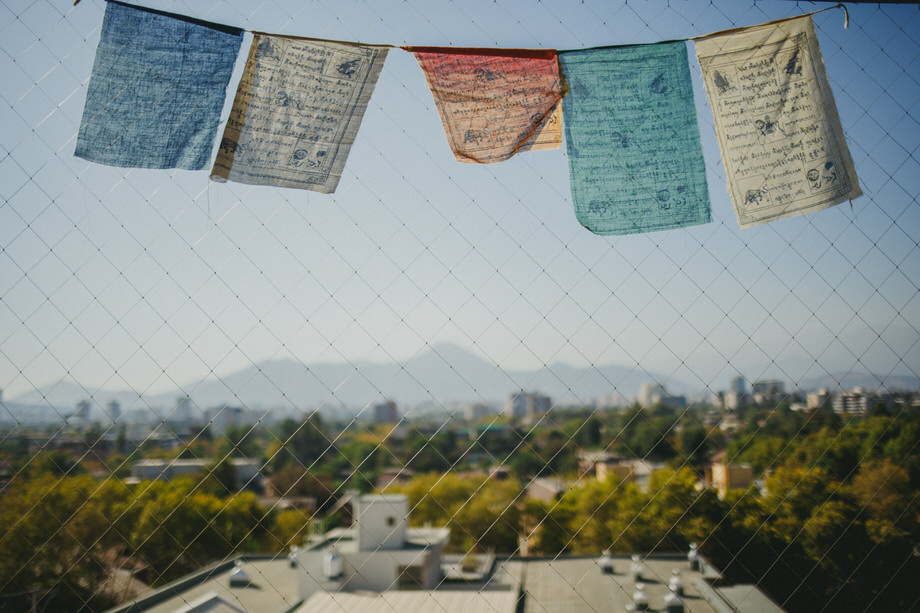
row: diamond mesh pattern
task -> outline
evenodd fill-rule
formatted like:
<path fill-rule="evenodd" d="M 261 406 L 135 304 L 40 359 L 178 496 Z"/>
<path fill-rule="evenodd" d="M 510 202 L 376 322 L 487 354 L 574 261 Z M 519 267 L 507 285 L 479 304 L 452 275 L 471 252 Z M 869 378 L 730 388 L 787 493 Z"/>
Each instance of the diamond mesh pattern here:
<path fill-rule="evenodd" d="M 920 399 L 920 207 L 920 12 L 915 5 L 851 5 L 847 30 L 839 10 L 815 15 L 824 58 L 864 195 L 849 205 L 741 231 L 734 220 L 698 66 L 692 67 L 714 222 L 685 230 L 606 239 L 589 234 L 573 218 L 564 152 L 531 153 L 492 166 L 455 163 L 423 77 L 410 53 L 391 51 L 335 195 L 208 182 L 206 173 L 119 169 L 88 164 L 72 156 L 104 7 L 100 0 L 70 5 L 0 0 L 0 555 L 0 610 L 101 611 L 211 564 L 227 564 L 240 555 L 285 556 L 306 538 L 351 521 L 341 503 L 352 490 L 408 495 L 411 525 L 447 525 L 450 554 L 565 560 L 570 555 L 684 552 L 693 541 L 730 582 L 754 584 L 787 611 L 910 610 L 920 605 L 913 583 L 920 558 Z M 434 2 L 152 0 L 147 6 L 259 31 L 371 43 L 572 49 L 684 38 L 801 14 L 812 5 L 776 1 L 568 2 L 561 0 Z M 806 393 L 825 386 L 838 394 L 857 385 L 879 390 L 864 415 L 806 408 Z M 704 484 L 712 455 L 750 467 L 758 482 L 720 494 Z M 782 379 L 785 392 L 731 410 L 724 392 L 739 373 L 749 381 Z M 509 419 L 501 409 L 510 392 L 547 393 L 552 409 L 528 419 Z M 559 565 L 540 571 L 571 588 L 569 605 L 588 612 L 604 602 Z M 156 460 L 199 460 L 197 473 L 171 478 L 137 468 Z M 634 471 L 599 480 L 589 453 L 627 458 Z M 661 384 L 687 400 L 639 407 L 639 383 Z M 523 611 L 554 611 L 549 590 L 526 590 Z M 264 576 L 259 584 L 291 608 L 299 601 L 283 583 Z M 377 415 L 388 398 L 398 403 L 395 419 Z M 549 484 L 556 495 L 539 499 L 535 489 Z"/>

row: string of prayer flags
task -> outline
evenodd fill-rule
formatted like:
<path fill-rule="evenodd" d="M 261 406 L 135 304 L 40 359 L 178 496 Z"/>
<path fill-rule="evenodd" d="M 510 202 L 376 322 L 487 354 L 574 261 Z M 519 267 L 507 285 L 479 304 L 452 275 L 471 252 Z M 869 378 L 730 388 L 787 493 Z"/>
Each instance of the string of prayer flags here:
<path fill-rule="evenodd" d="M 600 235 L 627 234 L 684 227 L 710 222 L 710 205 L 685 43 L 681 42 L 590 49 L 558 53 L 570 90 L 563 103 L 572 195 L 577 220 L 586 228 Z"/>
<path fill-rule="evenodd" d="M 387 55 L 387 47 L 344 43 L 255 33 L 248 57 L 211 174 L 213 180 L 306 189 L 322 193 L 334 193 L 359 127 Z"/>
<path fill-rule="evenodd" d="M 522 151 L 560 148 L 564 118 L 572 197 L 577 221 L 597 235 L 619 235 L 685 227 L 710 222 L 711 214 L 685 41 L 567 51 L 523 49 L 410 47 L 426 77 L 455 158 L 466 163 L 501 162 Z M 718 32 L 694 39 L 735 211 L 741 228 L 820 210 L 860 196 L 861 191 L 833 98 L 810 14 L 760 25 Z M 228 86 L 243 38 L 241 29 L 112 0 L 108 0 L 75 149 L 76 157 L 117 167 L 205 169 L 209 164 Z M 389 45 L 364 45 L 256 32 L 209 177 L 213 179 L 334 193 L 386 58 Z"/>
<path fill-rule="evenodd" d="M 162 12 L 111 1 L 107 5 L 89 84 L 75 152 L 76 156 L 94 162 L 119 167 L 205 169 L 209 164 L 227 88 L 242 40 L 242 30 Z"/>
<path fill-rule="evenodd" d="M 446 48 L 434 47 L 405 47 L 413 52 L 426 77 L 443 124 L 449 144 L 458 162 L 489 163 L 504 161 L 521 151 L 555 149 L 561 148 L 561 113 L 559 103 L 565 93 L 560 76 L 556 50 Z"/>
<path fill-rule="evenodd" d="M 833 99 L 811 17 L 806 16 L 713 34 L 696 40 L 696 50 L 713 114 L 730 195 L 741 228 L 827 208 L 858 196 L 861 192 Z"/>

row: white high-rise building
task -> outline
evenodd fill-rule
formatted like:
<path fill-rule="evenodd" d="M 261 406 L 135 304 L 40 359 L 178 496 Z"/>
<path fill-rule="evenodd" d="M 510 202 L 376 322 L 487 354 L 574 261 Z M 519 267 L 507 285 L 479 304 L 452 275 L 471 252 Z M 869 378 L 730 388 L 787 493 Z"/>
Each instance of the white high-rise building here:
<path fill-rule="evenodd" d="M 89 421 L 91 416 L 92 404 L 90 400 L 82 400 L 77 404 L 76 409 L 74 416 L 81 419 L 85 421 Z"/>
<path fill-rule="evenodd" d="M 747 394 L 747 383 L 744 377 L 738 376 L 732 378 L 730 385 L 730 391 L 738 395 L 739 397 Z"/>
<path fill-rule="evenodd" d="M 678 395 L 670 395 L 662 384 L 654 383 L 643 383 L 640 387 L 638 398 L 638 403 L 643 407 L 652 407 L 658 404 L 665 405 L 674 408 L 686 408 L 686 397 Z"/>
<path fill-rule="evenodd" d="M 389 400 L 384 402 L 374 405 L 372 409 L 372 414 L 374 423 L 394 423 L 399 421 L 399 414 L 395 402 Z"/>
<path fill-rule="evenodd" d="M 785 386 L 783 381 L 779 380 L 758 380 L 752 384 L 752 392 L 755 402 L 759 403 L 773 401 L 781 399 L 785 394 Z"/>
<path fill-rule="evenodd" d="M 657 398 L 666 394 L 664 386 L 658 383 L 651 383 L 647 382 L 641 384 L 639 390 L 637 399 L 640 406 L 645 407 L 650 407 L 658 403 Z"/>
<path fill-rule="evenodd" d="M 746 405 L 749 403 L 748 389 L 746 380 L 742 376 L 737 376 L 731 379 L 730 388 L 724 395 L 724 409 L 733 410 Z"/>
<path fill-rule="evenodd" d="M 109 419 L 113 422 L 117 422 L 120 420 L 122 413 L 121 405 L 118 401 L 113 399 L 109 402 L 107 406 Z"/>
<path fill-rule="evenodd" d="M 510 394 L 504 408 L 504 413 L 508 418 L 530 422 L 534 421 L 549 411 L 552 405 L 551 399 L 547 396 L 535 392 L 533 393 L 520 391 L 515 393 Z"/>
<path fill-rule="evenodd" d="M 172 412 L 167 416 L 166 421 L 179 424 L 189 424 L 193 422 L 192 407 L 192 402 L 189 396 L 181 396 L 176 399 L 176 404 Z"/>
<path fill-rule="evenodd" d="M 469 421 L 477 421 L 495 413 L 490 405 L 483 403 L 469 403 L 464 408 L 464 416 Z"/>

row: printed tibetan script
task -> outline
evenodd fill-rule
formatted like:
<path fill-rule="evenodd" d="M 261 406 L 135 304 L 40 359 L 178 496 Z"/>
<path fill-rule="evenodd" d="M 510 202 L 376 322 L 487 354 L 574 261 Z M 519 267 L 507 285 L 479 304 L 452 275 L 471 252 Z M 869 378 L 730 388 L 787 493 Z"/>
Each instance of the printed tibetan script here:
<path fill-rule="evenodd" d="M 268 35 L 256 33 L 210 178 L 252 184 L 299 188 L 325 193 L 334 193 L 387 53 L 386 47 L 369 46 Z"/>
<path fill-rule="evenodd" d="M 805 16 L 705 37 L 696 41 L 696 50 L 703 73 L 728 180 L 728 187 L 741 228 L 827 208 L 861 194 L 830 89 L 811 17 Z"/>
<path fill-rule="evenodd" d="M 600 235 L 619 235 L 678 228 L 707 223 L 711 220 L 710 204 L 689 69 L 686 42 L 590 49 L 559 53 L 570 91 L 563 101 L 571 189 L 576 218 L 586 228 Z"/>
<path fill-rule="evenodd" d="M 105 15 L 90 80 L 74 156 L 97 163 L 120 167 L 202 170 L 209 166 L 228 85 L 243 37 L 242 30 L 196 20 L 182 16 L 111 1 L 106 4 Z"/>
<path fill-rule="evenodd" d="M 561 148 L 561 109 L 559 103 L 564 94 L 556 52 L 550 50 L 484 49 L 407 47 L 414 54 L 425 74 L 440 115 L 450 147 L 459 162 L 488 163 L 504 161 L 520 151 L 553 149 Z"/>

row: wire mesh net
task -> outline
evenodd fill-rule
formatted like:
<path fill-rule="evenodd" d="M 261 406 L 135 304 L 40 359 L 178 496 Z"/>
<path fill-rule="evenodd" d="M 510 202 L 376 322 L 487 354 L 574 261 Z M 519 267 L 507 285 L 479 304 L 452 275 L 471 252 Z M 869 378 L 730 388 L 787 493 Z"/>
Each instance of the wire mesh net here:
<path fill-rule="evenodd" d="M 776 606 L 789 611 L 912 610 L 918 607 L 920 388 L 920 208 L 920 117 L 920 14 L 915 4 L 848 4 L 848 28 L 840 8 L 814 15 L 828 76 L 864 195 L 849 204 L 744 230 L 737 228 L 698 63 L 690 59 L 713 221 L 693 228 L 615 237 L 594 236 L 574 218 L 565 150 L 524 153 L 498 165 L 456 163 L 424 77 L 411 53 L 391 49 L 335 194 L 208 181 L 206 172 L 117 168 L 87 163 L 73 154 L 106 3 L 93 0 L 70 4 L 3 0 L 0 4 L 0 193 L 0 610 L 196 610 L 218 576 L 225 601 L 249 611 L 344 610 L 590 611 L 626 606 L 664 610 L 667 584 L 692 545 L 702 558 L 681 589 L 687 611 Z M 683 39 L 802 14 L 829 5 L 780 1 L 512 2 L 233 2 L 156 0 L 145 6 L 255 31 L 376 44 L 571 49 Z M 229 91 L 242 75 L 242 52 Z"/>

